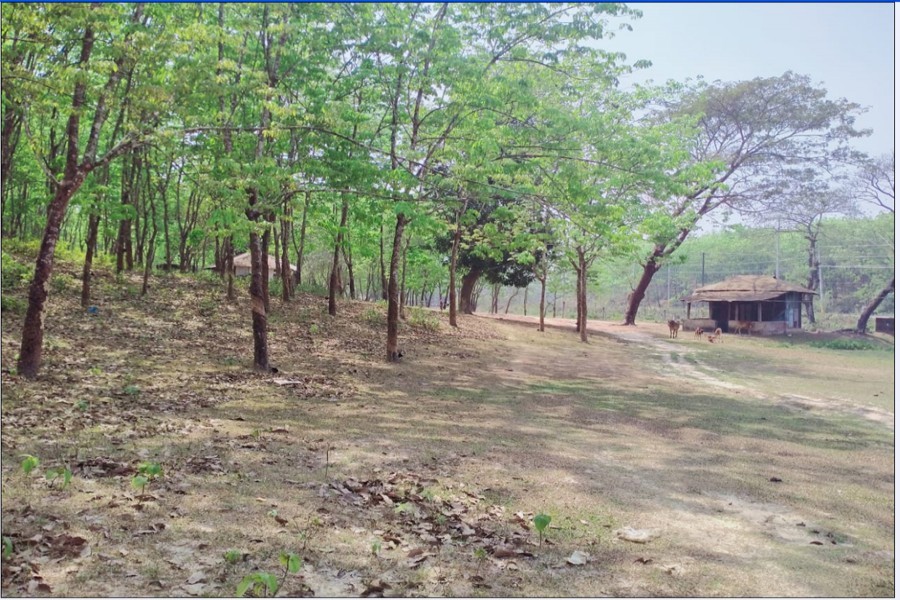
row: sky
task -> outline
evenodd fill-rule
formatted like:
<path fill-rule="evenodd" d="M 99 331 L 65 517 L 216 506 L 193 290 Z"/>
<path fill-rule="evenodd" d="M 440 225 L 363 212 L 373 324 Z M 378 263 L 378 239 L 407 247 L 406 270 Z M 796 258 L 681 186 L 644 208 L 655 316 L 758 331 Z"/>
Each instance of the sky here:
<path fill-rule="evenodd" d="M 872 155 L 888 154 L 894 147 L 894 61 L 894 5 L 889 3 L 628 3 L 629 7 L 641 10 L 644 17 L 630 23 L 634 31 L 616 31 L 615 38 L 603 42 L 604 49 L 626 53 L 629 64 L 641 59 L 650 60 L 654 65 L 631 77 L 640 83 L 650 79 L 660 84 L 671 78 L 680 81 L 701 75 L 708 81 L 735 81 L 780 75 L 789 70 L 810 76 L 815 83 L 821 82 L 832 98 L 845 98 L 870 109 L 856 121 L 859 127 L 873 129 L 872 136 L 854 141 L 856 148 Z"/>

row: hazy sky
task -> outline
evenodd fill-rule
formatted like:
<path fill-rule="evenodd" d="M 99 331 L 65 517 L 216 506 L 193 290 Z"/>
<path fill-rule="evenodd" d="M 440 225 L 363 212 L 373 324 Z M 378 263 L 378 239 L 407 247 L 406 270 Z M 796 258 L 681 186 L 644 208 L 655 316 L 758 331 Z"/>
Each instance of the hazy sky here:
<path fill-rule="evenodd" d="M 872 136 L 855 142 L 857 148 L 877 156 L 890 151 L 894 145 L 894 5 L 889 3 L 805 4 L 629 3 L 630 7 L 640 9 L 645 16 L 631 23 L 633 31 L 618 31 L 614 39 L 604 42 L 605 48 L 626 53 L 629 64 L 640 59 L 651 60 L 653 66 L 636 74 L 637 81 L 649 79 L 661 83 L 668 79 L 683 80 L 701 75 L 707 80 L 733 81 L 780 75 L 788 70 L 811 76 L 814 83 L 822 82 L 832 98 L 842 97 L 870 108 L 857 122 L 860 127 L 873 129 Z"/>

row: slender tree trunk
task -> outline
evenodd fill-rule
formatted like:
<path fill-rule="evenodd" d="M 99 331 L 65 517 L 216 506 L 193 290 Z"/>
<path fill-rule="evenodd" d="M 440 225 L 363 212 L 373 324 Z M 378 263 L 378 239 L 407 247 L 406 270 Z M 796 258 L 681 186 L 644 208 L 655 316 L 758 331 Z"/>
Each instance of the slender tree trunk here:
<path fill-rule="evenodd" d="M 807 289 L 816 290 L 819 285 L 819 265 L 817 257 L 817 250 L 816 246 L 817 242 L 815 238 L 807 236 L 808 246 L 808 270 Z M 815 324 L 815 318 L 814 305 L 811 295 L 808 301 L 804 302 L 808 320 L 810 324 Z"/>
<path fill-rule="evenodd" d="M 86 172 L 78 166 L 79 158 L 78 140 L 81 111 L 86 95 L 86 77 L 76 78 L 73 95 L 72 108 L 67 122 L 66 133 L 67 140 L 66 161 L 63 179 L 57 187 L 47 210 L 47 218 L 43 236 L 36 262 L 34 275 L 29 288 L 29 302 L 22 331 L 22 339 L 17 367 L 18 374 L 29 379 L 36 378 L 41 365 L 44 324 L 44 308 L 48 295 L 48 285 L 53 267 L 53 256 L 68 203 L 84 181 Z M 93 28 L 87 27 L 83 35 L 79 69 L 86 69 L 94 42 Z M 98 114 L 103 106 L 97 106 Z"/>
<path fill-rule="evenodd" d="M 346 227 L 348 212 L 348 202 L 345 195 L 342 202 L 340 222 L 338 233 L 336 237 L 333 252 L 331 273 L 329 287 L 329 296 L 328 311 L 331 316 L 337 315 L 337 297 L 339 285 L 340 253 L 343 241 L 343 232 Z"/>
<path fill-rule="evenodd" d="M 527 299 L 528 285 L 526 285 L 524 289 L 523 308 L 523 316 L 527 316 Z"/>
<path fill-rule="evenodd" d="M 153 263 L 155 256 L 155 247 L 157 232 L 155 225 L 154 226 L 150 237 L 148 249 L 144 267 L 143 282 L 141 293 L 141 296 L 146 295 L 149 285 L 149 279 L 152 269 Z"/>
<path fill-rule="evenodd" d="M 652 259 L 644 265 L 641 277 L 637 285 L 633 291 L 629 296 L 625 312 L 624 325 L 635 325 L 637 312 L 641 302 L 643 299 L 655 273 L 660 269 L 660 265 Z"/>
<path fill-rule="evenodd" d="M 400 359 L 400 352 L 398 346 L 399 314 L 399 301 L 398 274 L 399 266 L 402 250 L 402 243 L 404 230 L 407 223 L 406 217 L 401 213 L 397 217 L 387 285 L 388 299 L 387 330 L 386 357 L 389 362 L 394 362 Z"/>
<path fill-rule="evenodd" d="M 29 379 L 36 377 L 41 365 L 44 327 L 44 308 L 48 295 L 48 283 L 52 272 L 54 251 L 59 237 L 61 224 L 69 201 L 83 181 L 85 174 L 79 171 L 72 179 L 66 179 L 61 183 L 48 208 L 46 225 L 36 263 L 35 272 L 29 288 L 29 303 L 22 332 L 22 340 L 17 370 L 20 375 Z"/>
<path fill-rule="evenodd" d="M 405 306 L 408 302 L 407 297 L 406 283 L 407 263 L 407 255 L 411 237 L 408 235 L 403 248 L 402 269 L 400 292 L 400 296 L 401 300 L 399 308 L 399 315 L 400 319 L 404 320 L 406 319 Z"/>
<path fill-rule="evenodd" d="M 451 249 L 451 257 L 449 271 L 449 289 L 448 293 L 449 311 L 449 324 L 453 327 L 458 327 L 457 320 L 456 283 L 458 252 L 461 234 L 461 231 L 457 223 L 457 230 L 454 235 L 453 243 Z"/>
<path fill-rule="evenodd" d="M 893 276 L 888 285 L 884 288 L 879 293 L 863 310 L 857 322 L 856 331 L 861 334 L 866 332 L 868 320 L 882 302 L 890 293 L 894 292 L 895 283 L 895 279 Z"/>
<path fill-rule="evenodd" d="M 386 275 L 384 257 L 384 226 L 382 221 L 380 232 L 379 249 L 380 247 L 380 268 L 382 296 L 382 300 L 388 300 L 388 281 Z"/>
<path fill-rule="evenodd" d="M 460 311 L 465 314 L 474 314 L 476 309 L 473 294 L 476 283 L 482 274 L 482 270 L 478 269 L 472 269 L 462 278 L 462 286 L 460 294 Z"/>
<path fill-rule="evenodd" d="M 512 301 L 518 294 L 518 288 L 514 288 L 514 292 L 513 293 L 509 298 L 506 305 L 505 309 L 504 314 L 508 314 Z"/>
<path fill-rule="evenodd" d="M 301 224 L 300 241 L 297 250 L 297 260 L 295 280 L 298 289 L 302 284 L 302 273 L 304 257 L 304 252 L 306 228 L 309 204 L 310 204 L 310 192 L 306 192 Z"/>
<path fill-rule="evenodd" d="M 261 260 L 262 282 L 262 292 L 265 306 L 266 314 L 270 313 L 269 280 L 269 257 L 268 250 L 271 233 L 271 227 L 268 225 L 261 239 Z"/>
<path fill-rule="evenodd" d="M 233 234 L 229 234 L 225 241 L 226 247 L 225 267 L 227 288 L 226 291 L 226 296 L 228 301 L 235 301 L 234 286 L 234 255 Z"/>
<path fill-rule="evenodd" d="M 356 292 L 353 268 L 352 247 L 350 241 L 345 239 L 345 243 L 342 247 L 343 257 L 344 255 L 344 261 L 347 267 L 350 298 L 351 300 L 355 300 L 357 296 Z"/>
<path fill-rule="evenodd" d="M 251 298 L 252 321 L 254 344 L 254 368 L 259 371 L 270 372 L 267 341 L 267 313 L 263 291 L 262 252 L 260 237 L 256 232 L 251 232 L 250 236 L 251 278 L 249 291 Z"/>
<path fill-rule="evenodd" d="M 281 236 L 282 240 L 281 249 L 281 256 L 282 300 L 288 303 L 293 295 L 293 280 L 291 274 L 289 259 L 289 249 L 288 240 L 290 227 L 289 220 L 289 208 L 286 204 L 285 209 L 285 214 L 281 220 Z"/>
<path fill-rule="evenodd" d="M 275 268 L 273 276 L 280 279 L 281 277 L 281 260 L 280 237 L 279 232 L 277 227 L 274 227 L 272 236 L 271 236 L 274 243 L 274 252 L 273 256 L 275 257 Z"/>
<path fill-rule="evenodd" d="M 545 329 L 546 301 L 546 292 L 547 270 L 546 263 L 543 269 L 543 275 L 539 280 L 541 285 L 539 315 L 539 331 L 544 333 Z"/>
<path fill-rule="evenodd" d="M 583 251 L 579 249 L 579 262 L 580 266 L 579 270 L 580 280 L 580 284 L 579 311 L 581 327 L 580 328 L 580 338 L 582 342 L 587 343 L 588 339 L 587 326 L 587 274 L 588 266 Z"/>
<path fill-rule="evenodd" d="M 87 238 L 82 278 L 81 307 L 86 308 L 90 305 L 91 287 L 91 275 L 92 263 L 97 244 L 97 239 L 100 219 L 99 215 L 95 213 L 91 213 L 89 218 Z"/>

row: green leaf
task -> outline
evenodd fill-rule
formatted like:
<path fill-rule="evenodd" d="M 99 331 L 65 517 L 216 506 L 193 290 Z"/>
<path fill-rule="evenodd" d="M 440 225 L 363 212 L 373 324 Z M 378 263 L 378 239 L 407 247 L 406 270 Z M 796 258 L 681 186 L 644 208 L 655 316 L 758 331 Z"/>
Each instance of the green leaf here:
<path fill-rule="evenodd" d="M 252 574 L 244 577 L 238 585 L 236 589 L 236 596 L 240 597 L 244 597 L 246 593 L 252 585 L 258 581 L 258 577 L 257 574 Z"/>
<path fill-rule="evenodd" d="M 542 513 L 537 515 L 533 518 L 533 522 L 536 528 L 539 532 L 543 532 L 551 522 L 551 517 Z"/>
<path fill-rule="evenodd" d="M 268 589 L 269 594 L 273 596 L 277 593 L 278 589 L 278 581 L 276 576 L 272 574 L 268 573 L 260 573 L 259 576 L 260 580 L 264 582 Z"/>
<path fill-rule="evenodd" d="M 235 564 L 240 561 L 242 557 L 242 553 L 237 550 L 229 550 L 224 553 L 224 559 L 227 563 L 231 564 Z"/>
<path fill-rule="evenodd" d="M 151 478 L 159 476 L 162 474 L 162 466 L 158 463 L 151 463 L 143 462 L 138 467 L 138 472 L 141 474 Z"/>
<path fill-rule="evenodd" d="M 302 564 L 302 559 L 297 555 L 292 553 L 289 555 L 288 568 L 288 572 L 293 574 L 298 573 L 300 569 Z"/>
<path fill-rule="evenodd" d="M 30 472 L 36 468 L 40 463 L 39 459 L 37 457 L 30 455 L 24 455 L 24 458 L 21 464 L 21 468 L 25 474 L 30 474 Z"/>
<path fill-rule="evenodd" d="M 63 481 L 62 486 L 63 489 L 67 487 L 71 482 L 73 476 L 72 472 L 69 468 L 65 468 L 62 472 Z"/>
<path fill-rule="evenodd" d="M 140 475 L 136 475 L 132 480 L 132 486 L 136 489 L 142 489 L 146 486 L 149 481 L 147 477 Z"/>
<path fill-rule="evenodd" d="M 3 536 L 2 540 L 3 546 L 2 553 L 2 558 L 7 559 L 12 555 L 13 546 L 11 538 L 7 536 Z"/>

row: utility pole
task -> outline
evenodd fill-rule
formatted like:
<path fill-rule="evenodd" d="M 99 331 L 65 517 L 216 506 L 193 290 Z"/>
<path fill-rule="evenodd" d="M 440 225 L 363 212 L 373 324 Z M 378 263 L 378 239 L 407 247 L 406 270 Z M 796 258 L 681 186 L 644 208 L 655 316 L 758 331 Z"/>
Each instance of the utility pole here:
<path fill-rule="evenodd" d="M 775 247 L 776 251 L 775 270 L 775 278 L 780 280 L 780 219 L 777 223 L 776 234 L 776 240 Z"/>
<path fill-rule="evenodd" d="M 821 257 L 820 249 L 817 244 L 816 250 L 817 256 L 817 263 L 819 286 L 820 304 L 822 313 L 824 313 L 826 309 L 825 297 L 824 292 L 824 284 L 822 272 Z"/>
<path fill-rule="evenodd" d="M 702 262 L 701 263 L 701 287 L 705 285 L 705 252 L 702 252 L 701 255 Z"/>

